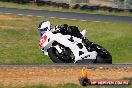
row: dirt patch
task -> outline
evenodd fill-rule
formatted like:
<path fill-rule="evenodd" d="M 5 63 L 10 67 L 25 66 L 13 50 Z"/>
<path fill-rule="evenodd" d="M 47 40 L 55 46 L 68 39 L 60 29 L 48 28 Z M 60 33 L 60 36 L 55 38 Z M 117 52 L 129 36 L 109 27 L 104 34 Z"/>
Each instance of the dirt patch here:
<path fill-rule="evenodd" d="M 9 22 L 7 21 L 14 22 L 12 21 L 16 22 L 20 21 L 18 22 L 25 22 L 23 23 L 27 22 L 31 22 L 32 20 L 32 19 L 25 17 L 18 16 L 20 17 L 16 16 L 8 15 L 0 14 L 0 21 L 3 22 L 1 21 Z M 0 29 L 2 29 L 7 30 L 5 29 L 9 30 L 7 29 L 14 30 L 20 30 L 18 29 L 22 30 L 20 29 L 26 30 L 30 30 L 33 28 L 31 27 L 26 27 L 22 26 L 24 27 L 19 26 L 15 26 L 5 25 L 0 25 Z"/>
<path fill-rule="evenodd" d="M 10 26 L 0 26 L 0 29 L 22 29 L 20 27 L 16 27 Z"/>
<path fill-rule="evenodd" d="M 61 68 L 45 68 L 39 67 L 36 67 L 32 68 L 9 68 L 11 69 L 5 68 L 0 68 L 0 83 L 4 85 L 4 86 L 9 85 L 17 86 L 32 85 L 43 84 L 50 85 L 54 85 L 66 83 L 72 83 L 79 84 L 78 78 L 81 76 L 81 69 L 83 68 L 69 68 L 65 69 Z M 120 79 L 126 77 L 132 77 L 132 70 L 131 68 L 129 69 L 87 69 L 89 76 L 90 79 Z"/>
<path fill-rule="evenodd" d="M 4 21 L 2 20 L 7 21 L 27 21 L 25 22 L 30 21 L 33 20 L 28 18 L 23 18 L 12 16 L 4 15 L 0 15 L 0 21 Z"/>
<path fill-rule="evenodd" d="M 0 31 L 1 29 L 4 30 L 2 29 L 7 30 L 30 30 L 32 28 L 20 27 L 8 26 L 0 26 Z"/>

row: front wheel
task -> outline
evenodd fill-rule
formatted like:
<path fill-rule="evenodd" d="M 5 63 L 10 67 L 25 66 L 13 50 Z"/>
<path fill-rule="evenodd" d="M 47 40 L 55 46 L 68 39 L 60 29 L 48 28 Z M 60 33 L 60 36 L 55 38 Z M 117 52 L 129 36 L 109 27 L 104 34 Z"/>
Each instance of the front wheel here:
<path fill-rule="evenodd" d="M 63 60 L 62 62 L 58 56 L 58 52 L 59 53 L 56 48 L 52 47 L 48 49 L 48 54 L 51 60 L 56 63 L 63 63 Z"/>
<path fill-rule="evenodd" d="M 52 47 L 48 49 L 48 54 L 51 60 L 56 63 L 73 63 L 73 61 L 71 57 L 65 54 L 66 51 L 61 53 L 59 53 L 57 49 L 54 47 Z"/>

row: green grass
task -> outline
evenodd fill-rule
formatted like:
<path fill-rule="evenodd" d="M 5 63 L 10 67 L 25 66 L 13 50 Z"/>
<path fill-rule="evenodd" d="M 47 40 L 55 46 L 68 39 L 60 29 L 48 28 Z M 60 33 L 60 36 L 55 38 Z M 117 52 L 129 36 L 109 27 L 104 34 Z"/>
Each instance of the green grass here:
<path fill-rule="evenodd" d="M 120 16 L 132 16 L 132 14 L 127 12 L 117 12 L 119 13 L 114 12 L 102 11 L 98 10 L 100 11 L 91 11 L 87 10 L 73 9 L 69 8 L 71 9 L 56 8 L 58 7 L 48 6 L 38 6 L 34 4 L 23 4 L 25 5 L 19 4 L 8 2 L 0 2 L 0 7 L 15 8 L 22 9 L 26 9 L 41 10 L 56 11 L 67 12 L 71 12 L 82 13 L 97 14 L 113 15 Z"/>
<path fill-rule="evenodd" d="M 69 83 L 65 84 L 61 84 L 56 86 L 51 86 L 41 85 L 43 84 L 39 85 L 33 85 L 21 87 L 8 87 L 8 86 L 5 88 L 131 88 L 131 85 L 124 85 L 120 86 L 122 85 L 116 86 L 88 86 L 84 87 L 80 85 Z M 0 88 L 4 88 L 6 87 L 2 87 L 2 85 Z"/>
<path fill-rule="evenodd" d="M 39 40 L 39 33 L 37 29 L 38 24 L 43 20 L 50 20 L 53 25 L 62 24 L 66 23 L 66 24 L 78 26 L 80 30 L 83 30 L 84 28 L 88 29 L 88 33 L 87 38 L 95 43 L 102 45 L 104 47 L 112 54 L 113 58 L 113 63 L 132 63 L 132 38 L 132 25 L 127 23 L 122 23 L 112 22 L 114 23 L 108 22 L 93 22 L 87 21 L 85 22 L 68 20 L 52 19 L 45 17 L 38 18 L 36 17 L 28 17 L 12 15 L 6 15 L 9 16 L 18 18 L 31 19 L 27 22 L 19 20 L 0 20 L 0 27 L 2 26 L 12 26 L 17 28 L 12 29 L 8 28 L 2 29 L 0 28 L 0 64 L 49 64 L 53 63 L 47 56 L 43 55 L 38 46 Z M 20 29 L 19 28 L 19 27 L 24 27 Z"/>

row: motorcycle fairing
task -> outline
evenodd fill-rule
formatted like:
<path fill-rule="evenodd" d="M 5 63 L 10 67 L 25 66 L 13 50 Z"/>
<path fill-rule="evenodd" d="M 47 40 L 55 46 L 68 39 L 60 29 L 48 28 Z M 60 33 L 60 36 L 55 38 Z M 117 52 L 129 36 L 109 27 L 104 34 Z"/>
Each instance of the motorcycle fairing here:
<path fill-rule="evenodd" d="M 97 53 L 96 51 L 88 52 L 85 46 L 82 44 L 84 46 L 80 49 L 77 45 L 78 43 L 82 43 L 82 39 L 77 38 L 73 36 L 72 37 L 74 41 L 70 41 L 71 36 L 69 35 L 63 35 L 60 33 L 54 34 L 50 31 L 46 31 L 43 35 L 41 39 L 45 36 L 47 36 L 46 40 L 45 41 L 40 48 L 41 48 L 41 51 L 43 49 L 44 54 L 47 55 L 48 55 L 47 49 L 48 50 L 51 46 L 52 48 L 52 43 L 55 41 L 65 46 L 65 47 L 69 47 L 74 55 L 75 57 L 75 62 L 74 63 L 79 60 L 86 59 L 96 59 Z M 80 55 L 79 56 L 79 51 L 83 52 L 85 54 Z M 43 40 L 40 40 L 40 43 L 43 43 L 41 41 Z"/>

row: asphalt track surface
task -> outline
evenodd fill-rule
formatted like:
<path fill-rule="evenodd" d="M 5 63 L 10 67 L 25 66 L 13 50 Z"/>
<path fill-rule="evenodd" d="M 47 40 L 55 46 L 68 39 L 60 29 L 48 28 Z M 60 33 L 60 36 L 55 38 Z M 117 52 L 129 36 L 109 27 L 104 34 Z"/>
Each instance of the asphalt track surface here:
<path fill-rule="evenodd" d="M 130 68 L 132 69 L 132 64 L 46 64 L 44 65 L 0 65 L 0 68 L 37 68 L 35 67 L 40 68 L 81 68 L 85 67 L 89 69 L 129 69 L 127 68 L 131 69 Z"/>
<path fill-rule="evenodd" d="M 21 15 L 36 16 L 40 17 L 43 16 L 52 18 L 67 19 L 76 20 L 85 21 L 89 21 L 104 22 L 125 22 L 132 23 L 132 17 L 124 16 L 115 16 L 109 15 L 93 14 L 82 13 L 66 12 L 53 11 L 39 10 L 30 10 L 24 9 L 8 8 L 0 7 L 0 13 L 16 14 Z"/>

